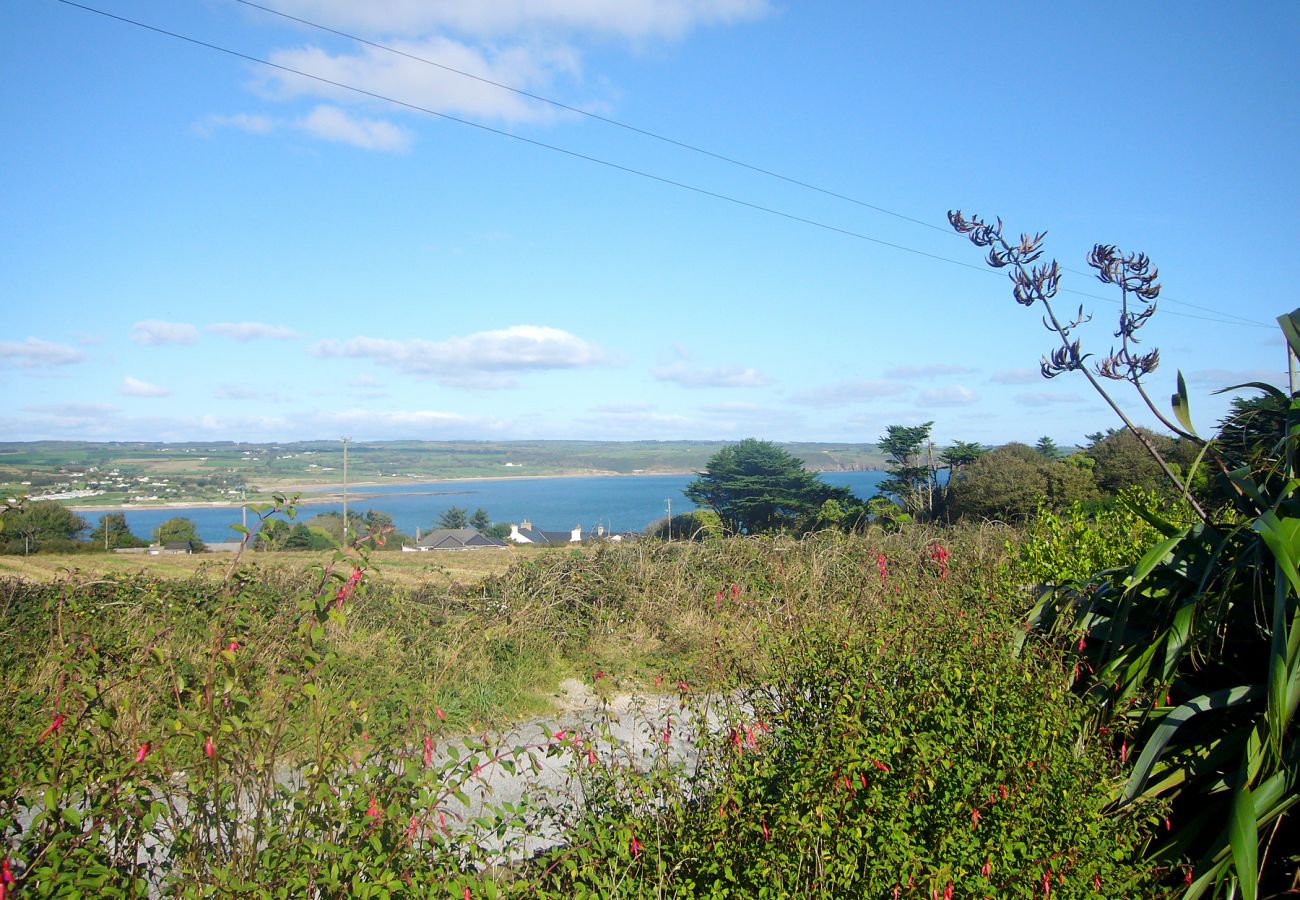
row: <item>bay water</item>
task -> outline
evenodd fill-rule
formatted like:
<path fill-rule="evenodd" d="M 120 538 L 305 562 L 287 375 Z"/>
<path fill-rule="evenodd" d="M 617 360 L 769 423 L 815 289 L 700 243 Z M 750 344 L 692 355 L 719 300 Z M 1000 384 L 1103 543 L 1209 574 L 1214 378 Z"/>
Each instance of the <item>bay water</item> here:
<path fill-rule="evenodd" d="M 666 515 L 669 501 L 674 515 L 695 509 L 683 492 L 694 474 L 666 475 L 590 476 L 435 481 L 431 482 L 354 486 L 350 489 L 349 514 L 360 516 L 372 508 L 389 514 L 400 531 L 411 535 L 434 528 L 441 513 L 453 506 L 486 510 L 493 522 L 519 522 L 528 519 L 535 528 L 551 531 L 568 531 L 581 524 L 585 535 L 602 525 L 606 531 L 639 531 Z M 241 536 L 230 527 L 241 523 L 241 507 L 173 507 L 162 509 L 128 509 L 124 511 L 130 531 L 147 540 L 159 523 L 181 515 L 194 521 L 200 538 L 207 543 L 236 540 Z M 847 488 L 863 500 L 874 495 L 887 473 L 879 471 L 820 472 L 826 483 Z M 322 512 L 341 511 L 341 502 L 305 503 L 298 508 L 297 519 L 302 522 Z M 102 513 L 82 512 L 94 526 Z M 338 485 L 318 492 L 338 492 Z M 311 499 L 312 492 L 303 492 L 302 500 Z M 257 521 L 250 511 L 250 526 Z"/>

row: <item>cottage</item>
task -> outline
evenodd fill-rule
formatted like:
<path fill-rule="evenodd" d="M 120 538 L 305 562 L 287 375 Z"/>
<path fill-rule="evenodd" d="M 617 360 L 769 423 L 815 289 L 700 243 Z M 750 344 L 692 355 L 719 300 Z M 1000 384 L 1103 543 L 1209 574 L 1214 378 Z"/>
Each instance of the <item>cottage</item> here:
<path fill-rule="evenodd" d="M 413 546 L 405 545 L 401 548 L 405 552 L 424 552 L 432 550 L 449 550 L 456 551 L 503 548 L 508 544 L 497 538 L 483 534 L 472 528 L 461 529 L 435 529 L 418 538 Z"/>
<path fill-rule="evenodd" d="M 526 519 L 517 525 L 512 523 L 508 539 L 514 543 L 551 545 L 571 543 L 579 543 L 583 540 L 582 533 L 582 528 L 580 524 L 570 531 L 545 531 L 538 529 L 534 529 L 531 522 Z"/>

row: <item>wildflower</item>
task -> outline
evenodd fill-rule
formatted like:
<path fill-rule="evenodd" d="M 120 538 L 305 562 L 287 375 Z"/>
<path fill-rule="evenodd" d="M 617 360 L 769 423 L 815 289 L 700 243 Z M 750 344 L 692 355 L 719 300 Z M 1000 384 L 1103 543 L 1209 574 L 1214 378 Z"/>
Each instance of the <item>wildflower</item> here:
<path fill-rule="evenodd" d="M 48 737 L 60 729 L 65 720 L 64 714 L 56 714 L 50 724 L 40 735 L 37 739 L 38 743 L 43 742 Z"/>
<path fill-rule="evenodd" d="M 1094 875 L 1092 880 L 1095 891 L 1100 892 L 1101 890 L 1101 880 L 1098 875 Z"/>
<path fill-rule="evenodd" d="M 1000 795 L 1002 799 L 1006 799 L 1008 795 L 1008 791 L 1005 784 L 1000 784 L 999 789 Z"/>
<path fill-rule="evenodd" d="M 439 706 L 435 705 L 435 712 L 438 717 L 441 721 L 446 721 L 446 715 L 444 711 Z"/>
<path fill-rule="evenodd" d="M 469 887 L 465 887 L 463 893 L 463 900 L 472 900 L 472 895 Z"/>
<path fill-rule="evenodd" d="M 629 843 L 629 850 L 634 857 L 639 856 L 643 847 L 633 834 L 631 835 Z"/>
<path fill-rule="evenodd" d="M 972 810 L 972 827 L 977 827 L 982 817 L 980 811 L 976 808 Z"/>
<path fill-rule="evenodd" d="M 434 746 L 430 737 L 426 734 L 423 739 L 424 747 L 423 757 L 425 766 L 433 766 Z"/>
<path fill-rule="evenodd" d="M 864 790 L 867 788 L 867 781 L 865 773 L 860 772 L 859 775 L 860 782 Z"/>
<path fill-rule="evenodd" d="M 151 741 L 147 741 L 140 745 L 135 756 L 135 762 L 138 764 L 144 761 L 151 751 Z"/>
<path fill-rule="evenodd" d="M 948 570 L 948 560 L 951 552 L 938 543 L 931 546 L 930 553 L 930 559 L 938 564 L 940 568 L 940 578 L 945 580 Z"/>
<path fill-rule="evenodd" d="M 1122 742 L 1120 753 L 1122 763 L 1126 763 L 1127 753 L 1127 742 L 1125 738 Z"/>
<path fill-rule="evenodd" d="M 1049 868 L 1042 877 L 1041 886 L 1042 884 L 1043 897 L 1046 898 L 1050 897 L 1051 891 L 1051 872 Z"/>
<path fill-rule="evenodd" d="M 598 680 L 602 678 L 607 677 L 607 673 L 602 670 L 596 670 L 593 674 L 593 680 Z"/>
<path fill-rule="evenodd" d="M 877 760 L 872 762 L 876 768 L 885 773 L 888 774 L 890 770 L 888 766 Z"/>
<path fill-rule="evenodd" d="M 945 900 L 952 900 L 954 889 L 954 884 L 950 879 L 944 889 L 943 896 Z"/>
<path fill-rule="evenodd" d="M 654 684 L 657 688 L 662 685 L 663 678 L 662 675 L 656 675 L 654 679 Z"/>
<path fill-rule="evenodd" d="M 1165 819 L 1165 823 L 1167 831 L 1171 831 L 1172 826 L 1171 825 L 1171 821 L 1168 815 Z"/>
<path fill-rule="evenodd" d="M 445 817 L 442 811 L 439 811 L 438 814 L 439 827 L 445 834 L 449 832 L 446 824 Z"/>
<path fill-rule="evenodd" d="M 382 810 L 377 803 L 376 797 L 372 794 L 370 797 L 368 806 L 365 815 L 376 822 L 382 815 Z"/>
<path fill-rule="evenodd" d="M 1193 882 L 1193 869 L 1189 866 L 1186 871 L 1184 880 L 1185 884 L 1190 886 Z"/>
<path fill-rule="evenodd" d="M 228 644 L 226 649 L 230 652 L 234 652 L 239 650 L 242 646 L 239 641 L 235 640 L 231 640 Z"/>
<path fill-rule="evenodd" d="M 765 840 L 770 840 L 770 832 L 766 824 L 765 820 L 761 820 L 760 824 L 763 835 Z"/>
<path fill-rule="evenodd" d="M 731 594 L 733 599 L 737 599 L 740 593 L 740 588 L 738 584 L 734 583 L 731 586 Z"/>
<path fill-rule="evenodd" d="M 1081 634 L 1077 643 L 1077 648 L 1078 652 L 1082 653 L 1085 649 L 1086 641 L 1086 635 Z"/>
<path fill-rule="evenodd" d="M 718 590 L 715 595 L 715 607 L 720 608 L 723 600 L 723 592 L 720 590 Z"/>
<path fill-rule="evenodd" d="M 882 583 L 887 579 L 888 570 L 887 567 L 887 559 L 885 554 L 882 552 L 878 554 L 876 562 Z"/>
<path fill-rule="evenodd" d="M 405 832 L 408 839 L 413 839 L 418 832 L 418 817 L 412 814 Z"/>
<path fill-rule="evenodd" d="M 676 686 L 679 692 L 684 693 L 682 694 L 689 692 L 689 685 L 685 680 L 679 679 Z"/>
<path fill-rule="evenodd" d="M 565 729 L 560 729 L 553 733 L 553 739 L 560 741 L 564 741 L 568 733 Z"/>
<path fill-rule="evenodd" d="M 991 858 L 986 857 L 986 860 L 980 870 L 982 876 L 987 878 L 991 872 Z"/>
<path fill-rule="evenodd" d="M 214 757 L 215 753 L 215 746 L 211 735 L 205 736 L 204 751 L 205 755 L 210 759 Z"/>
<path fill-rule="evenodd" d="M 587 753 L 588 761 L 589 765 L 595 765 L 596 761 L 596 757 L 594 751 L 591 747 L 588 747 Z"/>

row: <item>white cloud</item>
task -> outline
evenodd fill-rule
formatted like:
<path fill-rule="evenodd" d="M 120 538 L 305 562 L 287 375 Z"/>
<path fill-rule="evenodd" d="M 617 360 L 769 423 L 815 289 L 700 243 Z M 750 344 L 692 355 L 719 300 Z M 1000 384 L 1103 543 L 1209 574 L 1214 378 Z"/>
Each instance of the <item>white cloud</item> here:
<path fill-rule="evenodd" d="M 1215 388 L 1216 389 L 1249 382 L 1262 382 L 1278 386 L 1286 384 L 1288 375 L 1280 369 L 1255 369 L 1243 370 L 1207 369 L 1189 372 L 1186 379 L 1190 384 Z"/>
<path fill-rule="evenodd" d="M 850 380 L 836 383 L 797 393 L 791 398 L 798 404 L 822 407 L 838 406 L 866 402 L 878 399 L 897 396 L 910 392 L 911 388 L 902 382 L 883 380 Z"/>
<path fill-rule="evenodd" d="M 22 341 L 0 341 L 0 365 L 4 365 L 23 368 L 39 368 L 72 364 L 84 360 L 85 353 L 67 345 L 46 341 L 33 337 L 29 337 Z"/>
<path fill-rule="evenodd" d="M 279 50 L 270 59 L 278 65 L 424 109 L 466 117 L 507 122 L 548 122 L 572 114 L 486 82 L 495 82 L 535 93 L 548 93 L 558 75 L 573 76 L 581 69 L 575 51 L 557 44 L 544 49 L 534 46 L 481 50 L 439 35 L 417 42 L 404 42 L 393 45 L 405 56 L 365 46 L 355 53 L 332 54 L 316 46 Z M 260 91 L 271 98 L 288 99 L 307 97 L 348 104 L 369 101 L 355 92 L 284 71 L 263 73 Z M 337 106 L 322 106 L 296 124 L 323 137 L 354 134 L 359 130 L 342 119 L 345 115 Z M 411 136 L 389 122 L 369 120 L 368 139 L 385 138 L 392 144 L 371 149 L 405 149 Z M 420 61 L 424 58 L 477 77 L 472 78 Z"/>
<path fill-rule="evenodd" d="M 317 413 L 311 418 L 320 426 L 334 429 L 347 428 L 355 438 L 366 439 L 368 435 L 400 435 L 415 437 L 463 438 L 487 432 L 498 432 L 506 427 L 506 422 L 492 417 L 479 417 L 434 410 L 378 410 L 370 408 L 355 408 Z"/>
<path fill-rule="evenodd" d="M 171 393 L 169 389 L 129 376 L 125 376 L 118 390 L 124 395 L 142 397 L 159 397 L 166 396 Z"/>
<path fill-rule="evenodd" d="M 365 149 L 392 152 L 404 152 L 409 149 L 411 141 L 410 132 L 386 120 L 355 117 L 337 106 L 321 104 L 296 123 L 299 128 L 317 137 L 334 142 L 345 143 Z"/>
<path fill-rule="evenodd" d="M 1077 393 L 1060 393 L 1048 391 L 1018 393 L 1014 399 L 1022 405 L 1033 407 L 1040 407 L 1058 404 L 1075 404 L 1085 402 L 1085 398 Z"/>
<path fill-rule="evenodd" d="M 966 366 L 947 364 L 930 364 L 928 365 L 905 365 L 886 370 L 883 374 L 886 379 L 919 379 L 939 376 L 969 374 L 977 370 Z"/>
<path fill-rule="evenodd" d="M 1041 371 L 1034 369 L 1013 369 L 996 372 L 990 377 L 990 381 L 997 383 L 1013 385 L 1035 383 L 1042 379 Z"/>
<path fill-rule="evenodd" d="M 415 35 L 443 29 L 484 37 L 542 30 L 584 31 L 633 39 L 679 37 L 695 27 L 752 20 L 767 14 L 771 7 L 767 0 L 578 0 L 473 0 L 392 0 L 358 3 L 353 0 L 286 0 L 277 7 L 298 16 L 342 28 L 358 28 L 374 34 L 393 35 Z"/>
<path fill-rule="evenodd" d="M 626 413 L 635 413 L 648 412 L 655 409 L 654 405 L 648 403 L 627 402 L 623 403 L 613 403 L 596 405 L 590 408 L 590 412 L 619 414 Z"/>
<path fill-rule="evenodd" d="M 752 367 L 729 366 L 707 369 L 697 367 L 686 359 L 653 369 L 650 374 L 657 380 L 676 383 L 687 388 L 745 387 L 760 387 L 768 384 L 768 378 Z"/>
<path fill-rule="evenodd" d="M 43 404 L 29 405 L 22 408 L 24 412 L 28 412 L 65 419 L 92 419 L 96 417 L 117 413 L 118 408 L 109 404 L 97 403 L 71 403 Z"/>
<path fill-rule="evenodd" d="M 917 399 L 918 405 L 935 407 L 962 406 L 976 402 L 977 396 L 973 391 L 963 385 L 953 385 L 945 387 L 925 390 L 921 392 Z"/>
<path fill-rule="evenodd" d="M 192 344 L 198 341 L 199 331 L 193 324 L 150 320 L 134 322 L 130 334 L 131 340 L 144 346 L 156 346 L 170 344 Z"/>
<path fill-rule="evenodd" d="M 311 349 L 315 355 L 325 357 L 370 358 L 416 376 L 433 378 L 444 385 L 477 388 L 504 388 L 517 386 L 516 374 L 593 366 L 605 359 L 599 348 L 564 330 L 544 326 L 516 325 L 504 329 L 485 331 L 439 341 L 417 339 L 402 341 L 368 337 L 321 341 Z"/>
<path fill-rule="evenodd" d="M 244 342 L 260 338 L 278 339 L 285 340 L 297 338 L 301 336 L 297 331 L 286 327 L 256 322 L 226 322 L 209 324 L 204 328 L 208 332 L 220 335 Z"/>

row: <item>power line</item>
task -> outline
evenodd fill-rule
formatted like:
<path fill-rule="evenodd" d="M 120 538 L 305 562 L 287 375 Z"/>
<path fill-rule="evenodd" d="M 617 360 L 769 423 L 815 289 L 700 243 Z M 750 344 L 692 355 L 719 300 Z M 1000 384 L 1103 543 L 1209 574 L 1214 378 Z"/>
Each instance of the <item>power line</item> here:
<path fill-rule="evenodd" d="M 572 113 L 705 156 L 812 191 L 915 224 L 954 237 L 961 237 L 948 228 L 814 184 L 657 132 L 571 105 L 547 96 L 488 78 L 409 52 L 270 7 L 250 0 L 234 0 L 242 5 L 389 53 L 476 81 Z M 1186 301 L 1164 298 L 1164 302 L 1188 307 L 1261 327 L 1273 327 L 1257 320 Z M 1116 303 L 1112 298 L 1076 291 L 1069 291 L 1075 295 Z M 1094 273 L 1063 266 L 1062 271 L 1093 278 Z"/>
<path fill-rule="evenodd" d="M 517 134 L 307 72 L 219 45 L 70 0 L 56 0 L 63 4 L 113 20 L 270 68 L 480 130 L 624 173 L 835 233 L 938 261 L 987 274 L 998 274 L 986 267 L 954 259 L 784 211 L 617 163 L 567 148 Z M 1219 324 L 1266 328 L 1270 326 L 1168 311 L 1169 315 L 1214 322 Z M 1061 288 L 1064 292 L 1112 303 L 1120 302 L 1112 298 Z"/>

